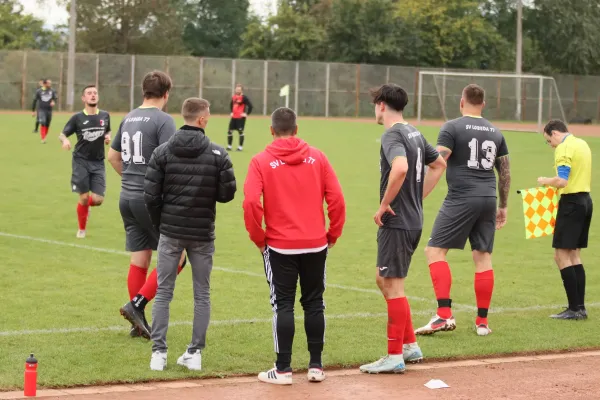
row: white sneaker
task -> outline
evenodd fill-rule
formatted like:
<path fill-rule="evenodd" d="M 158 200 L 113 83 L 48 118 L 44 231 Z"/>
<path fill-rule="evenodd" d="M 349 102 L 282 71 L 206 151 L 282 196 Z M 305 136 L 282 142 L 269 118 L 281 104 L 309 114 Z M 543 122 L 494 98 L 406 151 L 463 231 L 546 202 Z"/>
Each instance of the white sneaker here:
<path fill-rule="evenodd" d="M 227 146 L 227 150 L 229 151 L 232 150 L 232 146 L 228 145 L 230 146 Z"/>
<path fill-rule="evenodd" d="M 477 326 L 476 327 L 476 331 L 478 336 L 486 336 L 493 332 L 492 331 L 487 324 L 481 324 Z"/>
<path fill-rule="evenodd" d="M 237 149 L 238 152 L 243 151 L 243 147 L 241 146 L 240 145 Z"/>
<path fill-rule="evenodd" d="M 321 382 L 325 380 L 326 378 L 325 374 L 322 368 L 318 368 L 314 367 L 308 369 L 307 377 L 309 382 Z"/>
<path fill-rule="evenodd" d="M 187 351 L 180 357 L 178 358 L 177 363 L 178 365 L 186 367 L 190 370 L 197 371 L 201 371 L 201 361 L 202 359 L 200 350 L 196 350 L 194 353 L 190 353 Z"/>
<path fill-rule="evenodd" d="M 154 351 L 152 355 L 150 363 L 150 369 L 154 371 L 163 371 L 167 364 L 167 354 L 168 353 L 164 352 Z"/>
<path fill-rule="evenodd" d="M 413 363 L 411 364 L 419 363 L 423 361 L 423 354 L 420 348 L 416 342 L 411 344 L 403 344 L 403 358 L 406 363 Z"/>
<path fill-rule="evenodd" d="M 456 324 L 455 320 L 453 316 L 448 319 L 441 318 L 436 314 L 426 325 L 415 330 L 415 335 L 428 335 L 433 334 L 437 332 L 444 331 L 452 331 L 456 328 Z"/>
<path fill-rule="evenodd" d="M 283 372 L 277 371 L 276 367 L 268 371 L 259 373 L 258 378 L 262 382 L 274 384 L 279 385 L 292 385 L 292 372 Z"/>
<path fill-rule="evenodd" d="M 80 239 L 85 238 L 86 236 L 86 231 L 84 230 L 78 230 L 76 237 Z"/>

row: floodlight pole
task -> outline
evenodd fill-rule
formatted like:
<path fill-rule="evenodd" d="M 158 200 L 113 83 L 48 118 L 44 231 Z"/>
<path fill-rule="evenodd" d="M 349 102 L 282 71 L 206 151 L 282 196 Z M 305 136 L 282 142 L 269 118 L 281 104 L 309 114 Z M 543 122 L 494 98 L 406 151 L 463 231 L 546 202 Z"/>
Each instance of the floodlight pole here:
<path fill-rule="evenodd" d="M 69 111 L 73 111 L 74 99 L 75 63 L 76 32 L 76 19 L 77 15 L 76 10 L 76 0 L 70 0 L 70 12 L 69 31 L 68 54 L 67 77 L 67 108 Z"/>
<path fill-rule="evenodd" d="M 517 0 L 517 24 L 516 47 L 516 75 L 519 76 L 522 74 L 522 0 Z M 518 77 L 516 80 L 516 114 L 515 116 L 517 121 L 520 121 L 522 113 L 521 106 L 521 78 Z"/>

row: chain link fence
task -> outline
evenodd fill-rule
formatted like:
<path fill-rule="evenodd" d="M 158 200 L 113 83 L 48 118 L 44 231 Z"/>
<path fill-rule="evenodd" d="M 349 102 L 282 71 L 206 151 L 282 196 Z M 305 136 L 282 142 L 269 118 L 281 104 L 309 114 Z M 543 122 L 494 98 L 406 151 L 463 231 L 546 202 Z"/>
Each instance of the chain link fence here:
<path fill-rule="evenodd" d="M 77 94 L 85 85 L 96 84 L 101 94 L 101 104 L 111 111 L 128 111 L 142 102 L 141 81 L 145 73 L 157 69 L 167 72 L 173 79 L 174 87 L 171 93 L 168 111 L 176 113 L 185 98 L 197 96 L 209 99 L 214 114 L 229 114 L 229 104 L 234 86 L 238 83 L 244 85 L 244 91 L 254 104 L 254 113 L 267 115 L 275 108 L 285 104 L 285 99 L 279 96 L 280 88 L 290 85 L 289 103 L 301 116 L 370 117 L 374 114 L 368 89 L 386 82 L 394 82 L 405 88 L 410 98 L 405 114 L 408 118 L 416 118 L 419 69 L 413 67 L 307 62 L 242 60 L 165 56 L 97 54 L 77 53 L 75 63 L 75 95 L 77 109 Z M 13 110 L 25 110 L 31 107 L 33 96 L 41 78 L 51 79 L 59 95 L 58 110 L 66 110 L 67 53 L 24 51 L 0 51 L 0 109 Z M 556 75 L 555 80 L 567 119 L 578 117 L 599 121 L 600 117 L 600 76 Z M 436 78 L 422 81 L 423 118 L 450 118 L 458 114 L 457 104 L 466 80 Z M 510 120 L 515 118 L 516 92 L 514 80 L 478 79 L 487 91 L 488 113 L 496 119 Z M 535 121 L 538 115 L 539 96 L 536 82 L 524 80 L 521 95 L 522 120 Z M 544 116 L 556 116 L 556 93 L 548 87 L 544 92 Z"/>

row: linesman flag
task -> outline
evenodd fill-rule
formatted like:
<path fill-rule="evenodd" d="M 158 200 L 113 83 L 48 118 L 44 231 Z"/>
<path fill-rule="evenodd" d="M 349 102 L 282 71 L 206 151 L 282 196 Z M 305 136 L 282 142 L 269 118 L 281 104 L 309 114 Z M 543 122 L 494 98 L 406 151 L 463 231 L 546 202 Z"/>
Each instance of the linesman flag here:
<path fill-rule="evenodd" d="M 539 187 L 517 191 L 521 194 L 523 201 L 523 206 L 525 225 L 526 239 L 537 238 L 554 234 L 554 229 L 558 207 L 558 198 L 556 190 L 550 187 Z"/>

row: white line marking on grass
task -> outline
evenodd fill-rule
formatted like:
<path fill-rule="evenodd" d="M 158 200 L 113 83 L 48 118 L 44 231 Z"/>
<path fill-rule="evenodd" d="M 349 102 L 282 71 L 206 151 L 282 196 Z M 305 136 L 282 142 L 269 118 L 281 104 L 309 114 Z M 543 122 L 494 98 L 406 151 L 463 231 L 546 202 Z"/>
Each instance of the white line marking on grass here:
<path fill-rule="evenodd" d="M 0 232 L 0 236 L 23 240 L 34 241 L 53 245 L 70 247 L 93 251 L 119 255 L 129 256 L 129 252 L 78 244 L 58 241 L 46 239 L 23 235 L 12 234 L 4 232 Z M 327 287 L 344 290 L 380 295 L 380 291 L 375 289 L 360 288 L 327 283 Z M 265 278 L 264 273 L 259 273 L 250 271 L 226 268 L 216 266 L 212 269 L 223 272 L 251 276 L 261 278 Z M 432 299 L 410 296 L 409 299 L 419 301 L 434 303 Z M 459 304 L 455 304 L 456 308 L 467 307 Z"/>

